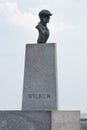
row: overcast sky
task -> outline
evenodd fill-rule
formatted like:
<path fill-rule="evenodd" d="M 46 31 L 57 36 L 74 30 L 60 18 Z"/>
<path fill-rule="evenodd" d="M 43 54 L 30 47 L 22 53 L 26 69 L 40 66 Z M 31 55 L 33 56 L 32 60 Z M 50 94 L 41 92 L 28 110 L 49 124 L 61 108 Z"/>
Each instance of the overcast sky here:
<path fill-rule="evenodd" d="M 39 21 L 38 14 L 39 10 L 46 9 L 50 10 L 53 15 L 48 26 L 50 30 L 50 36 L 48 42 L 52 44 L 52 42 L 57 44 L 58 56 L 57 54 L 58 68 L 58 73 L 59 105 L 60 110 L 81 110 L 81 112 L 87 112 L 87 0 L 0 0 L 0 110 L 14 110 L 21 109 L 22 98 L 23 84 L 24 67 L 25 49 L 25 44 L 28 43 L 36 43 L 38 35 L 38 31 L 35 28 L 35 27 Z"/>

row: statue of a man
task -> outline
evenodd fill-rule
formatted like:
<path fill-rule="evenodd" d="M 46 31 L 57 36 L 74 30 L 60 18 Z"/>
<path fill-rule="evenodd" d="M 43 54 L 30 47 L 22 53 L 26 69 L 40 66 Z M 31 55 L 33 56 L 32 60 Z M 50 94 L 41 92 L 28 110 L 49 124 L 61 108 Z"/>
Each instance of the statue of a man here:
<path fill-rule="evenodd" d="M 39 15 L 40 21 L 36 27 L 37 28 L 39 32 L 39 36 L 37 42 L 38 43 L 46 43 L 47 39 L 48 41 L 49 33 L 49 29 L 47 27 L 47 23 L 49 23 L 50 17 L 52 14 L 51 15 L 50 11 L 46 10 L 41 10 L 39 13 Z"/>

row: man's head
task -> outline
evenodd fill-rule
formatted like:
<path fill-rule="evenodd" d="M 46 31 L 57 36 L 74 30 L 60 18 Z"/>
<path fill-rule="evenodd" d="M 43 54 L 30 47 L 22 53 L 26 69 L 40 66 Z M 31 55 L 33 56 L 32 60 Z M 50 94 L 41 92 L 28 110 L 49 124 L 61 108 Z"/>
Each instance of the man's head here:
<path fill-rule="evenodd" d="M 52 15 L 50 11 L 46 10 L 42 10 L 39 12 L 39 16 L 40 20 L 44 22 L 44 23 L 48 23 L 50 19 L 51 14 Z"/>

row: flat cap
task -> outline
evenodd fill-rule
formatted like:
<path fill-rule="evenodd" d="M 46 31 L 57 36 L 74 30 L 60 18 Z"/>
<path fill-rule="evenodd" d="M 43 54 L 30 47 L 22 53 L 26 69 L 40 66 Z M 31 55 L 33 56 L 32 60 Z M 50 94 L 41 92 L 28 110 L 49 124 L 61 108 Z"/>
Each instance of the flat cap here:
<path fill-rule="evenodd" d="M 39 17 L 44 16 L 51 16 L 52 15 L 50 11 L 43 9 L 45 10 L 41 10 L 39 13 Z"/>

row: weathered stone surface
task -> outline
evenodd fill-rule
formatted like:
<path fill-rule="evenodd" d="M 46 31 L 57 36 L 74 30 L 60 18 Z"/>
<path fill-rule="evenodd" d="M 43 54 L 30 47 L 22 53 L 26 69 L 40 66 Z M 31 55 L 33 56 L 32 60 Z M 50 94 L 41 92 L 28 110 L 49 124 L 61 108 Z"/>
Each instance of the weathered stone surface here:
<path fill-rule="evenodd" d="M 50 43 L 52 44 L 27 44 L 26 47 L 25 65 L 24 80 L 23 96 L 22 109 L 25 110 L 52 110 L 57 109 L 57 101 L 56 78 L 56 62 L 55 47 L 55 43 Z"/>
<path fill-rule="evenodd" d="M 80 112 L 78 111 L 53 111 L 52 114 L 52 130 L 80 130 Z"/>
<path fill-rule="evenodd" d="M 40 112 L 35 111 L 31 112 L 33 111 L 30 112 L 26 111 L 28 112 L 22 111 L 1 111 L 0 114 L 0 130 L 51 130 L 51 113 L 49 112 L 44 112 L 38 111 Z"/>

